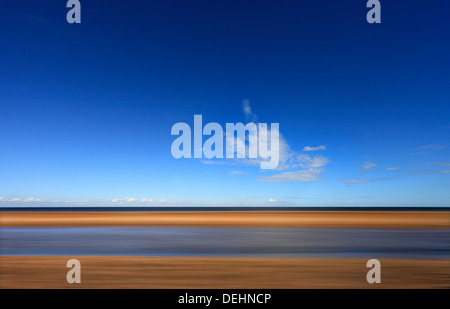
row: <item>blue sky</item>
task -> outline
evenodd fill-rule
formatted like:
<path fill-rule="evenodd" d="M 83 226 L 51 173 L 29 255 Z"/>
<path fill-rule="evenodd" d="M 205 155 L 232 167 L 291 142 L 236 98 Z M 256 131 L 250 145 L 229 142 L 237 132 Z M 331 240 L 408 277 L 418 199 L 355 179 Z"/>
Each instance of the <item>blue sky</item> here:
<path fill-rule="evenodd" d="M 366 23 L 366 1 L 81 1 L 81 24 L 67 24 L 65 1 L 5 1 L 0 4 L 1 31 L 0 88 L 0 206 L 25 205 L 238 205 L 349 206 L 450 206 L 450 19 L 450 4 L 445 1 L 381 1 L 382 24 Z M 183 121 L 193 126 L 194 114 L 202 114 L 204 122 L 230 123 L 245 122 L 255 117 L 262 123 L 279 123 L 286 161 L 276 170 L 264 171 L 244 160 L 173 159 L 170 150 L 174 137 L 170 133 L 173 124 Z M 245 115 L 243 100 L 248 100 L 252 113 Z"/>

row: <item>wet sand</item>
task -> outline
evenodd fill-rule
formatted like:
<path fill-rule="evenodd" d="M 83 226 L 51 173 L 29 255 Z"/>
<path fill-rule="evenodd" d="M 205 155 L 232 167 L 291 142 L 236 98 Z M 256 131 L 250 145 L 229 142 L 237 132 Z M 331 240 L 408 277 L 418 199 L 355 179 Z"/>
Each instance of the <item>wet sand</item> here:
<path fill-rule="evenodd" d="M 286 288 L 290 289 L 307 288 L 370 288 L 449 288 L 450 265 L 448 260 L 390 259 L 381 259 L 381 284 L 368 284 L 365 277 L 369 268 L 366 268 L 367 259 L 332 259 L 254 258 L 159 257 L 75 256 L 0 256 L 0 288 L 154 288 L 194 288 L 234 289 L 255 288 Z M 67 272 L 66 263 L 70 258 L 78 258 L 81 264 L 81 284 L 70 284 L 65 281 Z"/>
<path fill-rule="evenodd" d="M 362 227 L 385 228 L 450 228 L 450 212 L 444 211 L 319 211 L 242 211 L 210 212 L 206 211 L 172 212 L 119 212 L 0 212 L 0 226 L 10 227 L 17 226 L 155 226 L 209 226 L 232 227 Z"/>

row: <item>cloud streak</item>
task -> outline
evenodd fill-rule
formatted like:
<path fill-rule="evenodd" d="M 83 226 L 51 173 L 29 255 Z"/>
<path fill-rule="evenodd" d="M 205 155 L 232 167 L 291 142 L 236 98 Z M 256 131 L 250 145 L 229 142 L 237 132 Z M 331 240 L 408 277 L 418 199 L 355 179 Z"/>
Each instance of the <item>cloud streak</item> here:
<path fill-rule="evenodd" d="M 426 145 L 414 148 L 410 150 L 410 155 L 419 155 L 424 154 L 435 151 L 447 148 L 450 144 L 429 144 L 431 145 Z"/>
<path fill-rule="evenodd" d="M 246 173 L 241 171 L 235 170 L 233 171 L 232 172 L 231 170 L 230 175 L 245 175 Z"/>
<path fill-rule="evenodd" d="M 450 166 L 450 163 L 446 162 L 426 162 L 425 164 L 429 165 L 427 164 L 429 164 L 441 166 Z"/>
<path fill-rule="evenodd" d="M 313 151 L 326 150 L 326 146 L 324 145 L 319 145 L 321 146 L 313 147 L 308 146 L 304 147 L 302 151 L 308 152 Z"/>
<path fill-rule="evenodd" d="M 377 166 L 378 165 L 374 162 L 365 162 L 362 166 L 364 169 L 369 170 Z"/>
<path fill-rule="evenodd" d="M 339 179 L 337 179 L 337 180 L 349 185 L 354 184 L 367 183 L 372 182 L 385 180 L 394 179 L 394 177 L 381 177 L 377 178 L 367 178 L 363 179 L 357 178 Z"/>
<path fill-rule="evenodd" d="M 401 169 L 398 167 L 389 167 L 385 169 L 388 171 L 395 171 Z"/>
<path fill-rule="evenodd" d="M 248 99 L 244 99 L 242 102 L 243 111 L 247 121 L 257 122 L 257 116 L 253 113 Z"/>
<path fill-rule="evenodd" d="M 324 172 L 324 168 L 310 168 L 310 169 L 293 172 L 284 172 L 279 174 L 268 176 L 260 177 L 258 180 L 268 182 L 306 182 L 317 181 L 321 180 L 320 174 Z"/>

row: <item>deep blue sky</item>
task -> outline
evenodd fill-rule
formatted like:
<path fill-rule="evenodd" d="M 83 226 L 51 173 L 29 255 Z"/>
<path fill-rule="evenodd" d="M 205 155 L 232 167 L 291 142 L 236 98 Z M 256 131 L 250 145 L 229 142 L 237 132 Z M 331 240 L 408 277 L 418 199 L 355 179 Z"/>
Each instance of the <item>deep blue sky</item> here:
<path fill-rule="evenodd" d="M 1 1 L 0 8 L 0 206 L 56 204 L 125 205 L 212 205 L 410 206 L 450 206 L 450 3 L 446 1 L 381 1 L 382 24 L 367 24 L 365 0 L 339 1 L 216 1 L 105 1 L 81 0 L 81 24 L 67 24 L 65 1 Z M 251 108 L 260 122 L 279 123 L 284 143 L 290 147 L 289 155 L 304 165 L 287 164 L 279 171 L 261 171 L 258 166 L 234 160 L 173 159 L 170 150 L 172 140 L 169 129 L 177 122 L 193 123 L 193 114 L 202 114 L 205 122 L 247 122 L 242 107 L 242 100 L 249 100 Z M 306 147 L 322 146 L 327 150 L 301 151 Z M 322 163 L 313 166 L 306 164 L 311 159 Z"/>

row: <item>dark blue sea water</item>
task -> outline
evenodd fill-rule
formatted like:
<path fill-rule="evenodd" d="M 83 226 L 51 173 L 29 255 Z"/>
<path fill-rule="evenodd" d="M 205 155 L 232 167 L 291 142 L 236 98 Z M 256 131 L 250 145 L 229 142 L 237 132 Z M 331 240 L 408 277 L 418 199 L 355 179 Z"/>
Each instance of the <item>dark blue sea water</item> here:
<path fill-rule="evenodd" d="M 407 258 L 448 259 L 450 255 L 450 238 L 449 229 L 421 229 L 347 228 L 286 228 L 186 227 L 1 227 L 0 232 L 0 255 L 109 255 L 132 256 L 175 256 L 274 257 L 349 258 Z"/>

